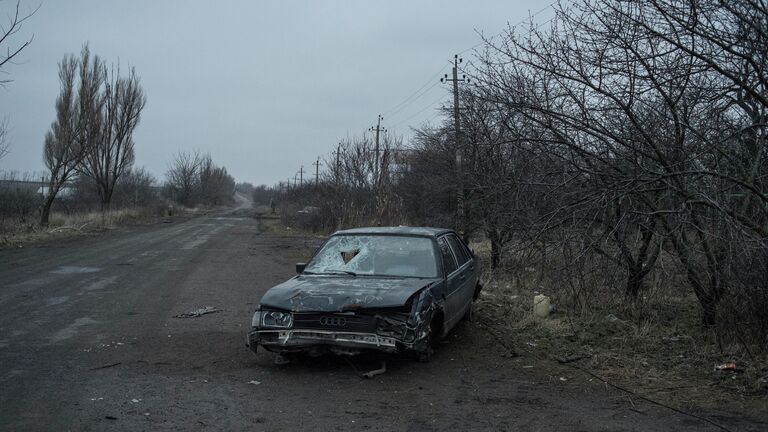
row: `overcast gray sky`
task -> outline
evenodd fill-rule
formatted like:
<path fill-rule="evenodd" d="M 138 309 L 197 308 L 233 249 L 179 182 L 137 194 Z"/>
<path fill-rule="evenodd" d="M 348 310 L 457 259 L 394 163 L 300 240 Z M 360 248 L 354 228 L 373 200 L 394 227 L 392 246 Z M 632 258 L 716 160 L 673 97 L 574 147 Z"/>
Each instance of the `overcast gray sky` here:
<path fill-rule="evenodd" d="M 216 163 L 225 166 L 237 180 L 269 185 L 293 176 L 302 164 L 308 169 L 317 156 L 327 157 L 341 138 L 363 134 L 381 112 L 385 117 L 383 127 L 408 139 L 409 127 L 440 120 L 437 109 L 449 95 L 446 85 L 433 85 L 443 73 L 450 73 L 448 62 L 455 54 L 481 42 L 477 31 L 492 35 L 549 5 L 549 1 L 357 1 L 163 1 L 45 0 L 36 14 L 25 25 L 16 40 L 34 35 L 34 41 L 6 71 L 13 81 L 0 91 L 0 116 L 6 117 L 10 125 L 11 153 L 0 161 L 0 170 L 42 171 L 42 139 L 54 116 L 54 104 L 58 91 L 57 63 L 65 53 L 78 53 L 84 43 L 109 62 L 135 66 L 149 100 L 135 134 L 137 163 L 162 180 L 172 155 L 182 149 L 209 152 Z M 421 87 L 424 95 L 393 114 L 388 113 Z M 10 12 L 16 0 L 0 0 L 2 19 Z M 546 21 L 552 14 L 551 8 L 534 17 L 536 21 Z M 36 0 L 22 0 L 22 8 L 36 7 Z M 471 51 L 462 56 L 470 61 Z"/>

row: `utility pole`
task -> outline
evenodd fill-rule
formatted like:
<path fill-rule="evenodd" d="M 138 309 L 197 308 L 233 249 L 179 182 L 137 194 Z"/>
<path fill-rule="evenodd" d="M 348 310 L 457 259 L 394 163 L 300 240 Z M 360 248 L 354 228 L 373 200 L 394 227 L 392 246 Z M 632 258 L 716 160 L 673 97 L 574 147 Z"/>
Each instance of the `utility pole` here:
<path fill-rule="evenodd" d="M 338 183 L 340 182 L 341 173 L 340 172 L 340 161 L 341 147 L 341 143 L 338 143 L 337 148 L 337 150 L 333 153 L 335 156 L 335 165 L 336 169 L 334 177 L 335 182 Z"/>
<path fill-rule="evenodd" d="M 380 172 L 379 167 L 379 136 L 380 132 L 386 132 L 386 129 L 381 128 L 381 122 L 384 118 L 379 114 L 377 120 L 377 126 L 369 128 L 369 130 L 375 132 L 375 145 L 374 154 L 375 152 L 374 161 L 374 187 L 378 189 Z"/>
<path fill-rule="evenodd" d="M 320 157 L 317 157 L 317 161 L 312 164 L 314 165 L 316 169 L 315 176 L 315 182 L 316 188 L 319 184 L 319 166 L 321 165 L 320 161 Z"/>
<path fill-rule="evenodd" d="M 304 170 L 303 165 L 302 165 L 299 172 L 300 180 L 300 186 L 303 186 L 303 176 Z"/>
<path fill-rule="evenodd" d="M 455 146 L 455 157 L 458 182 L 457 199 L 457 208 L 458 228 L 462 235 L 466 235 L 467 231 L 466 214 L 464 206 L 465 202 L 464 192 L 462 163 L 461 146 L 461 136 L 459 106 L 459 101 L 458 82 L 470 82 L 466 75 L 462 75 L 462 78 L 458 78 L 458 65 L 463 60 L 456 55 L 454 57 L 454 64 L 452 70 L 452 78 L 448 78 L 447 74 L 440 80 L 442 83 L 453 82 L 454 108 L 454 124 Z"/>

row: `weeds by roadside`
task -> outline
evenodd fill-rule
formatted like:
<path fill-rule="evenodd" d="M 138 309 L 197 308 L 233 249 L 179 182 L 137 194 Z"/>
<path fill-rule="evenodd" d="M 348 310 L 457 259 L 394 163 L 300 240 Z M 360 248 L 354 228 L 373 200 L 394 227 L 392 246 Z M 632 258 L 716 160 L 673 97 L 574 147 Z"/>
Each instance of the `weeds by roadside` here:
<path fill-rule="evenodd" d="M 74 213 L 70 214 L 62 213 L 52 213 L 48 227 L 44 227 L 34 223 L 20 223 L 13 225 L 4 225 L 0 231 L 0 248 L 22 247 L 31 244 L 37 244 L 53 240 L 83 235 L 90 235 L 122 226 L 152 222 L 172 214 L 178 214 L 178 210 L 171 212 L 164 206 L 157 206 L 132 209 L 124 209 L 102 212 Z"/>
<path fill-rule="evenodd" d="M 559 361 L 572 362 L 612 383 L 632 389 L 645 396 L 683 408 L 707 408 L 745 412 L 764 417 L 768 409 L 768 356 L 751 353 L 741 344 L 718 335 L 716 329 L 706 329 L 701 326 L 695 297 L 656 296 L 639 309 L 635 305 L 595 301 L 589 308 L 575 307 L 555 289 L 548 290 L 524 282 L 507 274 L 486 272 L 485 287 L 477 305 L 478 318 L 493 328 L 517 354 L 540 367 L 558 367 Z M 556 309 L 547 319 L 533 316 L 533 297 L 540 293 L 551 296 Z M 729 369 L 729 363 L 735 363 L 735 370 Z"/>

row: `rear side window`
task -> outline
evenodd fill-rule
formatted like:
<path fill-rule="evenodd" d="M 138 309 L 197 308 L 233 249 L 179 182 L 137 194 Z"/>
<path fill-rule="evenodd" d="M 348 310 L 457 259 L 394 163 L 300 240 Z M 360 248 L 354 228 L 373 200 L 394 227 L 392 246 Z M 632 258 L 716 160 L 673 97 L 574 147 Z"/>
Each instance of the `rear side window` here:
<path fill-rule="evenodd" d="M 458 238 L 454 235 L 448 235 L 447 238 L 450 245 L 458 261 L 458 267 L 460 267 L 470 260 L 470 256 L 466 249 Z"/>
<path fill-rule="evenodd" d="M 443 262 L 445 273 L 446 275 L 450 274 L 455 271 L 458 267 L 455 259 L 453 254 L 450 249 L 450 247 L 444 236 L 438 239 L 438 246 L 439 246 Z"/>

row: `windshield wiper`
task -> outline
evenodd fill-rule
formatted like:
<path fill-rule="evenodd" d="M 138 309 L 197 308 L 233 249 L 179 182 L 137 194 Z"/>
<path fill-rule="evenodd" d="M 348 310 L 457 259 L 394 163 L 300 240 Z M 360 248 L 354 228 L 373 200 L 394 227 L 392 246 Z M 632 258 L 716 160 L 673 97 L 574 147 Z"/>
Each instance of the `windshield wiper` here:
<path fill-rule="evenodd" d="M 323 273 L 338 274 L 346 274 L 357 277 L 357 273 L 351 271 L 345 270 L 336 269 L 332 269 L 325 272 Z"/>

